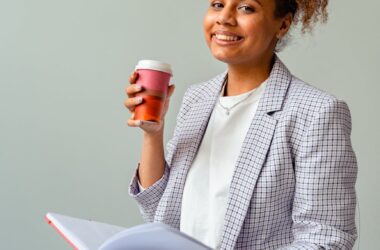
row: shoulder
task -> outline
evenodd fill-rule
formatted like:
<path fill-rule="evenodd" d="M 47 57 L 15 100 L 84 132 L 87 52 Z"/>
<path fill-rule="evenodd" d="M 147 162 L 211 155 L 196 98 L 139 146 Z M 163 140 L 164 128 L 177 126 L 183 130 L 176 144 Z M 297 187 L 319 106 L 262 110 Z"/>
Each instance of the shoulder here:
<path fill-rule="evenodd" d="M 287 93 L 286 100 L 288 102 L 297 104 L 303 106 L 313 108 L 313 107 L 318 108 L 321 104 L 332 101 L 337 100 L 337 97 L 331 94 L 324 90 L 318 88 L 300 79 L 295 76 L 292 76 L 292 80 Z"/>
<path fill-rule="evenodd" d="M 184 102 L 194 103 L 201 100 L 207 99 L 211 96 L 217 94 L 220 90 L 225 77 L 227 72 L 226 71 L 220 74 L 219 74 L 208 80 L 203 82 L 193 84 L 189 86 L 184 95 Z"/>
<path fill-rule="evenodd" d="M 299 109 L 306 109 L 309 113 L 320 112 L 324 108 L 331 106 L 341 105 L 346 102 L 340 99 L 334 95 L 324 90 L 318 88 L 294 76 L 293 75 L 284 103 L 284 108 L 289 106 L 294 107 L 299 107 Z"/>
<path fill-rule="evenodd" d="M 346 124 L 349 130 L 351 126 L 351 116 L 349 108 L 346 102 L 340 99 L 334 95 L 305 82 L 294 76 L 293 76 L 283 104 L 282 115 L 291 116 L 299 121 L 302 121 L 307 126 L 316 121 L 316 120 L 330 122 L 333 120 L 342 122 Z"/>

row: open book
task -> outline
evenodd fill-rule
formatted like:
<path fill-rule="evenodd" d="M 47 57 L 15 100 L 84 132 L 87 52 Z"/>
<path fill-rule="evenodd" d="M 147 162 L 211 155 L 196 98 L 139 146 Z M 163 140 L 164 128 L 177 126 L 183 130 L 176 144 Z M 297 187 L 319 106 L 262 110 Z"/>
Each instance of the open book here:
<path fill-rule="evenodd" d="M 126 228 L 99 222 L 71 217 L 54 213 L 47 213 L 45 217 L 47 221 L 74 249 L 83 250 L 93 250 L 97 249 L 104 250 L 141 250 L 145 249 L 154 250 L 211 250 L 211 248 L 179 231 L 165 224 L 159 223 L 148 223 L 129 228 Z"/>

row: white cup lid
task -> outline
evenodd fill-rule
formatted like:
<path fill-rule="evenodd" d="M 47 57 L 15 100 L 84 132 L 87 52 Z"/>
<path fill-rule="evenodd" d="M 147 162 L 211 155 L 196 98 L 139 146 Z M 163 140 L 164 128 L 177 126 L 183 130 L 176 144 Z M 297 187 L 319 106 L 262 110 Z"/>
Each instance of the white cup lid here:
<path fill-rule="evenodd" d="M 163 62 L 152 60 L 140 60 L 135 68 L 136 70 L 139 69 L 148 69 L 160 71 L 167 73 L 171 75 L 172 75 L 172 70 L 170 64 L 165 63 Z"/>

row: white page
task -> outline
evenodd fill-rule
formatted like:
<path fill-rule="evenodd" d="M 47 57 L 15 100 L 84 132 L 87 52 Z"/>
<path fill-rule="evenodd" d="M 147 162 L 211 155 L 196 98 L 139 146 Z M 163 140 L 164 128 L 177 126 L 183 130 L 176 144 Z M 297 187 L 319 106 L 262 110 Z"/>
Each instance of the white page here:
<path fill-rule="evenodd" d="M 122 250 L 126 249 L 141 250 L 179 250 L 177 249 L 186 250 L 212 250 L 202 243 L 186 235 L 178 230 L 161 223 L 150 223 L 133 227 L 125 230 L 113 236 L 104 243 L 100 248 L 100 250 Z"/>
<path fill-rule="evenodd" d="M 80 250 L 91 250 L 98 249 L 107 239 L 120 232 L 126 229 L 126 228 L 90 220 L 76 218 L 53 213 L 49 213 L 46 215 L 46 219 L 51 222 L 56 229 L 61 234 L 77 248 Z"/>

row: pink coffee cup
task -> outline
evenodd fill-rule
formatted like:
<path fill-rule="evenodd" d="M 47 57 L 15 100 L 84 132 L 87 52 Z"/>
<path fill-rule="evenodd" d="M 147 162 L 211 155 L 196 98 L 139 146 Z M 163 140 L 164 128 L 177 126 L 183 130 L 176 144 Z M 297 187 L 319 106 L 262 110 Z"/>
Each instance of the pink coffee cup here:
<path fill-rule="evenodd" d="M 138 74 L 137 84 L 143 87 L 143 91 L 137 94 L 137 96 L 142 96 L 144 101 L 141 105 L 136 106 L 134 120 L 138 120 L 153 121 L 157 122 L 161 120 L 165 100 L 167 93 L 169 82 L 172 75 L 171 67 L 169 64 L 157 61 L 151 60 L 140 60 L 135 69 L 137 70 Z"/>

